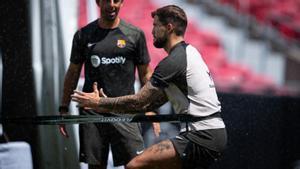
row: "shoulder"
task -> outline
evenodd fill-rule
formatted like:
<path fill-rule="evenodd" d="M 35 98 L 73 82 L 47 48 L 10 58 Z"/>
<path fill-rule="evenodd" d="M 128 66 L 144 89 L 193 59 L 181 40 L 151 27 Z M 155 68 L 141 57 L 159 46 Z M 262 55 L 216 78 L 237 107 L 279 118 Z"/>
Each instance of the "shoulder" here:
<path fill-rule="evenodd" d="M 187 53 L 186 52 L 187 49 L 190 45 L 184 42 L 184 41 L 182 42 L 181 42 L 174 47 L 171 52 L 170 55 L 175 56 L 180 56 Z"/>
<path fill-rule="evenodd" d="M 189 45 L 183 42 L 181 43 L 176 45 L 172 50 L 167 57 L 166 57 L 158 64 L 160 68 L 163 68 L 164 70 L 175 71 L 180 71 L 186 68 L 187 60 L 186 61 L 187 57 L 186 49 L 187 47 Z"/>
<path fill-rule="evenodd" d="M 126 34 L 135 35 L 133 36 L 138 36 L 138 37 L 144 34 L 144 33 L 140 28 L 129 23 L 123 20 L 121 20 L 119 28 Z"/>
<path fill-rule="evenodd" d="M 181 42 L 175 46 L 170 53 L 168 58 L 169 58 L 168 60 L 172 62 L 173 60 L 173 62 L 184 63 L 186 59 L 187 53 L 187 49 L 189 45 L 190 44 L 188 44 L 184 42 Z"/>
<path fill-rule="evenodd" d="M 197 49 L 193 46 L 189 44 L 188 44 L 186 48 L 186 51 L 187 55 L 200 55 L 199 51 L 197 50 L 199 49 Z"/>
<path fill-rule="evenodd" d="M 81 28 L 76 31 L 75 36 L 77 36 L 81 39 L 85 37 L 89 36 L 93 33 L 91 32 L 94 32 L 98 25 L 97 24 L 97 20 L 93 20 L 95 21 L 91 22 L 85 26 Z"/>
<path fill-rule="evenodd" d="M 85 26 L 78 30 L 81 30 L 82 32 L 86 32 L 96 29 L 98 27 L 97 20 L 95 20 L 91 22 Z"/>

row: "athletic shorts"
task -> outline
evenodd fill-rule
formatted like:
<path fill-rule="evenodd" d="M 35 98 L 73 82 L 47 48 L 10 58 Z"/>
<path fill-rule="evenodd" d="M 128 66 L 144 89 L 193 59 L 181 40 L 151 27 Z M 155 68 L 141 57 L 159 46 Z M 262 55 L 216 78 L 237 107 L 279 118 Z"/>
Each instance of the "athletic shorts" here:
<path fill-rule="evenodd" d="M 109 144 L 111 147 L 114 164 L 114 166 L 118 166 L 127 164 L 130 160 L 136 156 L 144 150 L 144 144 L 141 132 L 139 123 L 94 123 L 96 124 L 90 123 L 92 124 L 80 124 L 79 129 L 80 147 L 80 151 L 79 158 L 80 162 L 84 162 L 93 165 L 107 165 L 108 156 L 109 152 Z"/>
<path fill-rule="evenodd" d="M 213 129 L 209 130 L 205 130 L 193 131 L 183 132 L 174 138 L 170 139 L 173 144 L 176 151 L 179 154 L 182 161 L 182 169 L 207 169 L 212 163 L 216 161 L 220 158 L 221 154 L 225 148 L 227 141 L 227 135 L 225 129 Z"/>

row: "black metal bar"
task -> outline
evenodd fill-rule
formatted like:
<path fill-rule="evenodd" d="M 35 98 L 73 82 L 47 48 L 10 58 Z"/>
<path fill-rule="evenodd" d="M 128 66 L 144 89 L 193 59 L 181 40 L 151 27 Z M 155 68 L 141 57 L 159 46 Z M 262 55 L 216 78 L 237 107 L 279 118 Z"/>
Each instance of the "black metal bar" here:
<path fill-rule="evenodd" d="M 198 117 L 186 114 L 182 114 L 160 115 L 154 115 L 148 116 L 143 114 L 129 115 L 120 115 L 106 116 L 109 114 L 102 113 L 104 114 L 94 115 L 58 115 L 40 116 L 30 117 L 26 116 L 10 117 L 4 117 L 0 118 L 1 122 L 4 123 L 30 124 L 41 125 L 46 125 L 69 124 L 92 123 L 105 123 L 126 122 L 181 122 L 192 122 L 204 120 L 208 118 L 209 117 Z"/>

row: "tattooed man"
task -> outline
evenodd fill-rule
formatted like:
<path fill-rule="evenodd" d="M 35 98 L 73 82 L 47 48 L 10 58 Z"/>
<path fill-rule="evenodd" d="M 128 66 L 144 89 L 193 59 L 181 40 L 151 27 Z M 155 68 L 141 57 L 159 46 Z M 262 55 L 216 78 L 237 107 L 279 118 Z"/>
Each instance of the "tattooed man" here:
<path fill-rule="evenodd" d="M 72 96 L 73 101 L 77 101 L 80 107 L 96 109 L 99 112 L 113 111 L 118 112 L 147 111 L 156 108 L 169 100 L 172 104 L 177 114 L 190 114 L 195 116 L 210 117 L 202 121 L 192 122 L 187 125 L 182 125 L 180 134 L 176 137 L 164 140 L 157 144 L 151 146 L 138 156 L 132 159 L 125 167 L 130 169 L 134 168 L 169 169 L 181 169 L 208 168 L 213 162 L 219 158 L 226 145 L 227 137 L 224 123 L 220 114 L 221 106 L 216 93 L 215 86 L 209 71 L 200 54 L 194 47 L 184 41 L 184 35 L 187 24 L 187 18 L 185 12 L 178 6 L 170 5 L 158 9 L 151 14 L 154 19 L 152 32 L 154 40 L 154 46 L 158 48 L 163 48 L 168 54 L 157 66 L 149 82 L 148 81 L 138 94 L 112 98 L 104 97 L 104 93 L 97 90 L 97 84 L 94 82 L 94 93 L 88 93 L 77 91 Z"/>

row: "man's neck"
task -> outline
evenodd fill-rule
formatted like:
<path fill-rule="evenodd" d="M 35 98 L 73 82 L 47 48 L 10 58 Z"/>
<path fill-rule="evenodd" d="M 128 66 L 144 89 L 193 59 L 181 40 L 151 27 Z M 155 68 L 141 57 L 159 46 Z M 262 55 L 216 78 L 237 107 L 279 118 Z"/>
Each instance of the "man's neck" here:
<path fill-rule="evenodd" d="M 113 29 L 119 26 L 120 20 L 120 19 L 118 16 L 115 20 L 111 21 L 110 21 L 103 19 L 99 18 L 98 21 L 99 28 L 100 27 L 106 29 Z"/>
<path fill-rule="evenodd" d="M 183 41 L 184 41 L 184 40 L 183 36 L 181 36 L 171 35 L 165 47 L 164 48 L 165 51 L 169 54 L 172 48 L 177 44 Z"/>

